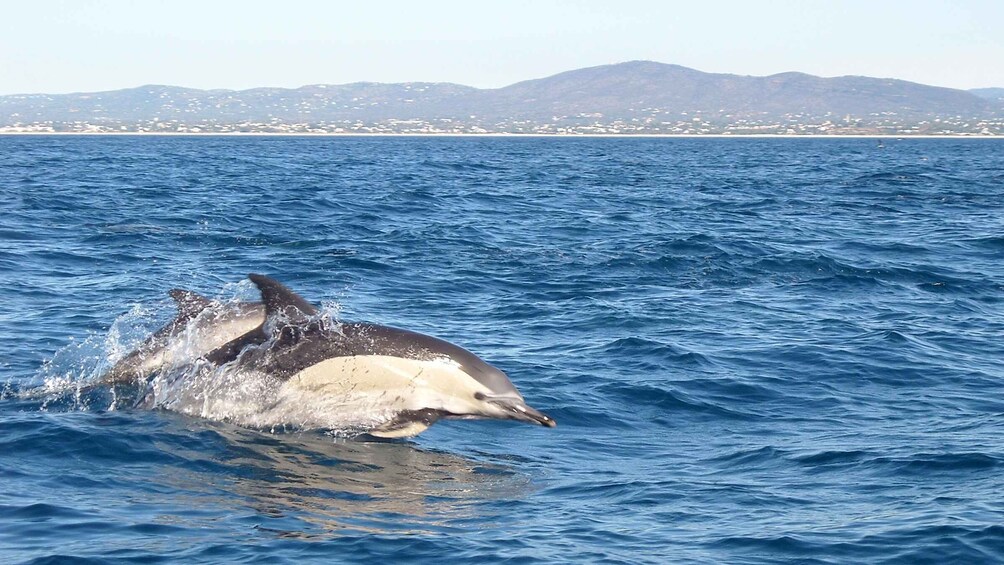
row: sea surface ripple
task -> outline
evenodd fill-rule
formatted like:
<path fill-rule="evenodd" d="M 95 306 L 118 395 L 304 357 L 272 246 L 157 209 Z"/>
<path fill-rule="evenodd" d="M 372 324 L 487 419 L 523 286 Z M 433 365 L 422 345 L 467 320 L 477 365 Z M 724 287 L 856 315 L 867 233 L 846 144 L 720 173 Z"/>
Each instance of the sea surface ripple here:
<path fill-rule="evenodd" d="M 1004 143 L 982 139 L 648 139 L 2 136 L 0 142 L 0 561 L 7 563 L 262 562 L 518 563 L 971 563 L 1004 561 Z M 339 318 L 403 326 L 459 343 L 506 371 L 531 403 L 559 421 L 555 430 L 503 422 L 445 421 L 411 441 L 365 443 L 319 433 L 259 430 L 67 393 L 173 314 L 166 291 L 181 286 L 221 298 L 254 297 L 244 278 L 248 272 L 265 272 L 336 311 Z"/>

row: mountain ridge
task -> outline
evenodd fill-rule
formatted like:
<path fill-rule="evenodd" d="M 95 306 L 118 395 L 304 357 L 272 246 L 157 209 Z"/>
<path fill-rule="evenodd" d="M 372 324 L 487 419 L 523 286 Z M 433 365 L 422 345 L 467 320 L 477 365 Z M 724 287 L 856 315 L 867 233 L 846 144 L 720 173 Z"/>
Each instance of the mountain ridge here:
<path fill-rule="evenodd" d="M 265 87 L 207 90 L 156 84 L 108 91 L 61 94 L 0 95 L 0 130 L 50 128 L 54 131 L 223 131 L 264 130 L 298 127 L 320 131 L 361 131 L 403 123 L 436 131 L 534 133 L 589 133 L 582 128 L 641 133 L 677 133 L 695 118 L 705 131 L 732 127 L 738 132 L 772 125 L 779 129 L 811 124 L 854 130 L 886 127 L 917 128 L 918 134 L 947 119 L 975 122 L 978 133 L 1004 133 L 1004 89 L 978 89 L 978 93 L 893 79 L 858 76 L 822 77 L 793 71 L 764 76 L 709 73 L 682 66 L 649 61 L 628 62 L 575 69 L 498 88 L 483 89 L 447 82 L 312 84 L 295 88 Z"/>

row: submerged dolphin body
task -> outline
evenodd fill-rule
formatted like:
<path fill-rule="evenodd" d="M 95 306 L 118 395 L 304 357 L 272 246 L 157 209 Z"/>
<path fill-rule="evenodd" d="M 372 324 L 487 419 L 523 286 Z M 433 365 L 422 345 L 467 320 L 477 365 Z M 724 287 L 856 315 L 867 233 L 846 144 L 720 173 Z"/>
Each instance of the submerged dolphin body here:
<path fill-rule="evenodd" d="M 149 376 L 167 367 L 193 361 L 259 328 L 265 320 L 264 304 L 252 302 L 224 303 L 213 301 L 194 292 L 178 289 L 168 292 L 178 306 L 178 314 L 176 318 L 148 338 L 135 349 L 113 365 L 99 380 L 104 383 L 116 383 L 133 382 Z"/>
<path fill-rule="evenodd" d="M 296 424 L 303 427 L 325 427 L 334 411 L 358 410 L 367 412 L 367 434 L 389 438 L 415 436 L 442 418 L 485 418 L 517 420 L 553 428 L 555 420 L 529 406 L 505 374 L 470 352 L 446 341 L 410 331 L 366 323 L 333 323 L 322 318 L 310 303 L 273 279 L 260 275 L 249 275 L 263 295 L 264 319 L 262 326 L 205 355 L 205 359 L 221 370 L 267 376 L 277 389 L 266 414 L 257 414 L 258 425 Z M 297 413 L 297 422 L 283 421 L 292 412 Z"/>

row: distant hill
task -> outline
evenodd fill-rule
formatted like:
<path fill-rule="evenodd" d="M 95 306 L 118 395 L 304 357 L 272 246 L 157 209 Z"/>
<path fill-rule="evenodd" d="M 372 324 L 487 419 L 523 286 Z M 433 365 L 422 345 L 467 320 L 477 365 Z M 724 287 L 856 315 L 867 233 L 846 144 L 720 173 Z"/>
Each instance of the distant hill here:
<path fill-rule="evenodd" d="M 968 91 L 973 94 L 985 99 L 1000 102 L 1004 102 L 1004 88 L 982 88 L 978 89 L 972 89 Z"/>
<path fill-rule="evenodd" d="M 955 90 L 897 80 L 852 76 L 825 78 L 793 72 L 761 77 L 706 73 L 681 66 L 644 61 L 636 61 L 569 71 L 496 89 L 479 89 L 450 83 L 362 83 L 306 86 L 294 89 L 205 90 L 153 85 L 115 91 L 54 95 L 40 94 L 0 96 L 0 128 L 84 131 L 285 131 L 294 125 L 306 131 L 364 131 L 377 127 L 416 128 L 420 131 L 466 131 L 558 132 L 589 128 L 599 131 L 672 132 L 698 121 L 706 132 L 727 127 L 788 127 L 804 123 L 852 125 L 859 128 L 877 124 L 916 124 L 949 117 L 992 119 L 1004 114 L 1000 99 L 1004 89 Z"/>
<path fill-rule="evenodd" d="M 478 92 L 479 100 L 489 114 L 527 114 L 536 117 L 579 113 L 630 114 L 644 108 L 658 108 L 671 113 L 689 112 L 715 116 L 777 116 L 792 114 L 866 116 L 873 113 L 894 112 L 904 117 L 960 114 L 973 115 L 991 110 L 991 106 L 984 99 L 964 91 L 922 85 L 898 80 L 861 77 L 822 78 L 793 72 L 761 77 L 706 73 L 680 66 L 637 61 L 570 71 L 546 78 L 518 83 L 498 90 Z"/>
<path fill-rule="evenodd" d="M 212 121 L 229 122 L 247 120 L 265 122 L 275 119 L 282 121 L 323 120 L 374 120 L 415 117 L 448 106 L 450 101 L 478 92 L 474 88 L 444 83 L 406 83 L 400 84 L 355 83 L 342 85 L 311 85 L 295 89 L 259 88 L 239 91 L 229 90 L 200 90 L 171 86 L 149 85 L 136 88 L 103 92 L 56 95 L 26 95 L 0 96 L 0 125 L 7 125 L 14 121 L 92 121 L 180 120 L 190 122 Z"/>

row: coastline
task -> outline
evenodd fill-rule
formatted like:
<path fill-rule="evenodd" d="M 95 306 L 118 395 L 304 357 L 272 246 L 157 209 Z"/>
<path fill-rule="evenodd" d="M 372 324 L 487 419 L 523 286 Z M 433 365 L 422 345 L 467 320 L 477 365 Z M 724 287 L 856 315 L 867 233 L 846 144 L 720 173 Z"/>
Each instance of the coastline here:
<path fill-rule="evenodd" d="M 1004 135 L 964 134 L 837 134 L 830 135 L 812 134 L 597 134 L 593 133 L 575 134 L 497 133 L 336 133 L 256 132 L 73 132 L 22 132 L 0 131 L 0 136 L 79 136 L 96 137 L 100 136 L 169 137 L 263 137 L 388 138 L 543 138 L 566 139 L 590 138 L 629 139 L 671 139 L 675 138 L 686 139 L 706 138 L 719 139 L 765 139 L 769 138 L 790 139 L 802 138 L 807 139 L 1004 139 Z"/>

